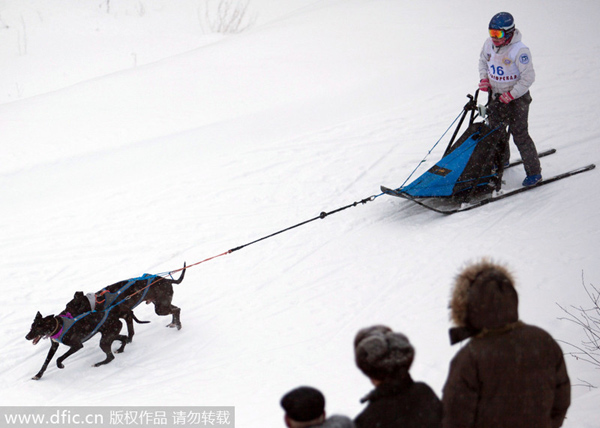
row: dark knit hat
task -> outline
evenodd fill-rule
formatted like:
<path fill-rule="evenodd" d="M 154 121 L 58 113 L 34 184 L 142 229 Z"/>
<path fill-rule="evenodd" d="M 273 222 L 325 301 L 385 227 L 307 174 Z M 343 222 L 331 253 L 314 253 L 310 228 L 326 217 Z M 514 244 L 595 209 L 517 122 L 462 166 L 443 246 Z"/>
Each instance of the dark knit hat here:
<path fill-rule="evenodd" d="M 392 331 L 389 327 L 381 325 L 374 326 L 362 329 L 357 333 L 354 343 L 355 353 L 355 360 L 358 367 L 366 376 L 382 381 L 398 376 L 401 372 L 408 372 L 414 358 L 415 352 L 407 337 L 400 333 Z"/>
<path fill-rule="evenodd" d="M 281 400 L 281 406 L 285 411 L 287 416 L 291 419 L 298 422 L 305 422 L 315 420 L 325 413 L 325 398 L 321 392 L 313 387 L 306 386 L 302 386 L 292 390 L 283 396 Z"/>

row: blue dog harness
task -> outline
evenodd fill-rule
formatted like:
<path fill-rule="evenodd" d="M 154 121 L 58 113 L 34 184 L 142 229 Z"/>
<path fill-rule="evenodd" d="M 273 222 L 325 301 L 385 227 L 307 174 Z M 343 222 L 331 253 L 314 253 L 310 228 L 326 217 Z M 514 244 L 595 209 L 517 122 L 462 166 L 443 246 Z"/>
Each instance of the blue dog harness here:
<path fill-rule="evenodd" d="M 63 315 L 58 315 L 61 319 L 62 323 L 60 330 L 55 334 L 49 337 L 54 341 L 59 343 L 63 343 L 62 340 L 66 334 L 76 322 L 93 312 L 85 312 L 74 318 L 72 316 L 70 313 Z M 88 339 L 92 336 L 88 336 L 84 341 Z"/>
<path fill-rule="evenodd" d="M 144 299 L 151 285 L 158 275 L 152 275 L 147 273 L 140 277 L 131 279 L 115 293 L 106 292 L 97 294 L 105 295 L 105 304 L 106 308 L 101 311 L 92 310 L 81 314 L 74 318 L 70 313 L 63 315 L 59 315 L 62 321 L 62 325 L 59 331 L 55 334 L 51 336 L 52 340 L 59 343 L 63 343 L 63 339 L 66 334 L 73 326 L 77 322 L 90 314 L 100 312 L 105 312 L 102 318 L 97 324 L 93 330 L 87 336 L 82 339 L 82 343 L 88 340 L 100 329 L 107 319 L 112 309 L 129 299 L 129 296 L 114 304 L 122 294 L 135 283 L 141 280 L 145 280 L 146 284 L 140 298 L 132 307 L 132 309 L 138 306 Z"/>
<path fill-rule="evenodd" d="M 141 280 L 146 280 L 146 285 L 143 290 L 142 294 L 140 298 L 132 307 L 132 309 L 138 306 L 144 299 L 150 287 L 149 286 L 154 282 L 158 275 L 153 275 L 145 273 L 143 276 L 136 278 L 131 279 L 124 285 L 115 293 L 108 292 L 106 291 L 102 291 L 98 294 L 106 296 L 105 301 L 106 311 L 122 303 L 130 298 L 129 296 L 125 298 L 117 303 L 114 303 L 121 295 L 135 283 Z"/>

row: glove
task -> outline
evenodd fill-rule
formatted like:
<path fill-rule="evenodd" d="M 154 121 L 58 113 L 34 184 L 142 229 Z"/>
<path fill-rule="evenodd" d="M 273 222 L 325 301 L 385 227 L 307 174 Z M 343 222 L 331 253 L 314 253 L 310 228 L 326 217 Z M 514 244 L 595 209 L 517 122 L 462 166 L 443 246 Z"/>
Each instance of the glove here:
<path fill-rule="evenodd" d="M 504 92 L 499 98 L 499 99 L 502 103 L 507 104 L 511 102 L 514 98 L 511 94 L 510 92 Z"/>
<path fill-rule="evenodd" d="M 489 79 L 485 78 L 483 79 L 481 79 L 479 83 L 479 90 L 483 91 L 484 92 L 488 92 L 489 89 L 491 89 L 491 85 L 489 81 Z"/>

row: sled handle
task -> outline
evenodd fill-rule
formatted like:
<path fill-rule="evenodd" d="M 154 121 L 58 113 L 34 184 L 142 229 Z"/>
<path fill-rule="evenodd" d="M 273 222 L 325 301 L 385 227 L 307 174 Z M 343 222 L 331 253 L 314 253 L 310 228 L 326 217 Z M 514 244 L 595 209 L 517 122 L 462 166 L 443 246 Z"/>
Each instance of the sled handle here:
<path fill-rule="evenodd" d="M 448 154 L 453 144 L 465 118 L 469 111 L 471 111 L 471 116 L 469 122 L 469 126 L 473 123 L 475 110 L 477 110 L 477 101 L 479 89 L 477 89 L 474 96 L 470 94 L 466 94 L 469 100 L 463 108 L 463 112 L 460 120 L 455 130 L 445 151 L 443 157 Z"/>

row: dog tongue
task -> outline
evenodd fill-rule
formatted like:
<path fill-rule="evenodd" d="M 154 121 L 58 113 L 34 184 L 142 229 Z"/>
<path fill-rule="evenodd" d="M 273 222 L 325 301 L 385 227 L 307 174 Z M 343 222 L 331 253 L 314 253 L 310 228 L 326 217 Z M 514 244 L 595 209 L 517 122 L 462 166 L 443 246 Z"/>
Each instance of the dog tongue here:
<path fill-rule="evenodd" d="M 40 341 L 41 337 L 42 336 L 37 336 L 39 337 L 34 338 L 32 344 L 35 345 Z"/>

